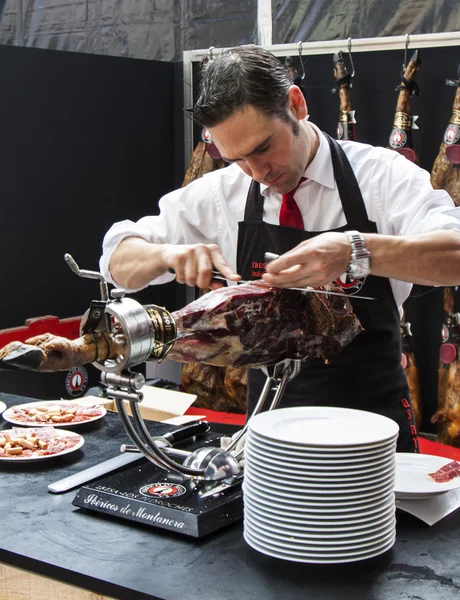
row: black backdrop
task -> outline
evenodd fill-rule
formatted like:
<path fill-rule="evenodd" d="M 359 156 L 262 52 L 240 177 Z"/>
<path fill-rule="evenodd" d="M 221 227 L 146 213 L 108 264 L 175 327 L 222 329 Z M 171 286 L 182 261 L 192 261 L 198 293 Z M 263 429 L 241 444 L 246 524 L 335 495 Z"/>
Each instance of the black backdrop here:
<path fill-rule="evenodd" d="M 103 236 L 113 222 L 128 218 L 135 220 L 146 214 L 156 214 L 158 198 L 174 188 L 183 175 L 183 132 L 181 86 L 176 64 L 6 46 L 0 46 L 0 203 L 0 237 L 2 250 L 0 254 L 0 330 L 22 325 L 27 318 L 51 314 L 61 318 L 79 316 L 88 308 L 91 299 L 99 297 L 99 282 L 81 278 L 71 272 L 64 260 L 64 253 L 71 253 L 81 268 L 98 271 Z M 0 371 L 0 391 L 44 398 L 66 397 L 65 373 L 41 374 Z M 185 289 L 175 283 L 146 290 L 134 296 L 142 302 L 159 303 L 173 310 L 185 304 Z M 91 365 L 88 370 L 90 386 L 99 381 L 99 373 Z"/>
<path fill-rule="evenodd" d="M 0 191 L 1 204 L 0 235 L 3 250 L 1 256 L 0 329 L 21 325 L 26 318 L 50 314 L 63 318 L 82 314 L 92 297 L 100 294 L 97 282 L 78 278 L 64 263 L 64 252 L 70 252 L 81 268 L 97 270 L 103 235 L 113 222 L 127 218 L 135 220 L 145 214 L 156 214 L 158 197 L 174 188 L 175 156 L 174 137 L 182 127 L 175 115 L 174 93 L 176 89 L 173 63 L 157 62 L 4 46 L 0 46 L 0 75 L 2 91 L 0 97 Z M 175 309 L 181 303 L 182 292 L 175 283 L 161 288 L 161 295 L 152 287 L 147 298 Z"/>

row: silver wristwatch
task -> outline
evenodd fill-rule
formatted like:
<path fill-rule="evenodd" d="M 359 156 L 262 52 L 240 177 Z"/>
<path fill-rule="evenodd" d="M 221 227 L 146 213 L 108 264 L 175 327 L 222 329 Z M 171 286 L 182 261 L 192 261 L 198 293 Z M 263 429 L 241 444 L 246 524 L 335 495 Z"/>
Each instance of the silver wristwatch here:
<path fill-rule="evenodd" d="M 345 232 L 351 244 L 351 253 L 350 260 L 347 271 L 347 275 L 352 279 L 358 279 L 367 277 L 371 271 L 371 256 L 370 252 L 366 247 L 363 236 L 360 232 L 352 230 Z"/>

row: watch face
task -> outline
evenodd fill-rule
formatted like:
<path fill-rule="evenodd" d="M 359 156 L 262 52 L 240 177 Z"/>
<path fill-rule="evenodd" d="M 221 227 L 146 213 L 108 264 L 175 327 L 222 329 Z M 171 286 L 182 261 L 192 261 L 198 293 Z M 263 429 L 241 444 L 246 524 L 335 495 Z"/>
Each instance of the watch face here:
<path fill-rule="evenodd" d="M 370 264 L 369 257 L 358 258 L 353 256 L 348 269 L 349 274 L 355 278 L 361 278 L 365 277 L 369 274 L 370 270 Z"/>

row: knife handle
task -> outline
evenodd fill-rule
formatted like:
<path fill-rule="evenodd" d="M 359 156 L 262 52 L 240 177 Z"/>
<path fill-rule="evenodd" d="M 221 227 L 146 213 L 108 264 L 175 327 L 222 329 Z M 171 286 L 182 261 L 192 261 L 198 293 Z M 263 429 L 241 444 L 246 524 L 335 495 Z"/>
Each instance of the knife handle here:
<path fill-rule="evenodd" d="M 206 421 L 195 421 L 177 429 L 171 432 L 169 432 L 159 437 L 162 437 L 172 444 L 177 443 L 183 441 L 200 434 L 206 433 L 210 428 L 210 424 Z"/>
<path fill-rule="evenodd" d="M 266 265 L 267 265 L 271 262 L 279 258 L 279 255 L 274 253 L 269 252 L 265 252 L 264 257 L 264 261 Z"/>

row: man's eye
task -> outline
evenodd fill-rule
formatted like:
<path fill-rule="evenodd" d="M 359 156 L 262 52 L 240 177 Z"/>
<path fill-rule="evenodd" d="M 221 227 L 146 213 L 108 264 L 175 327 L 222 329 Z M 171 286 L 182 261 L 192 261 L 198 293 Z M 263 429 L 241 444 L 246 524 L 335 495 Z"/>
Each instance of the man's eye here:
<path fill-rule="evenodd" d="M 261 154 L 265 152 L 270 148 L 270 144 L 267 145 L 262 148 L 258 149 L 257 154 Z"/>

